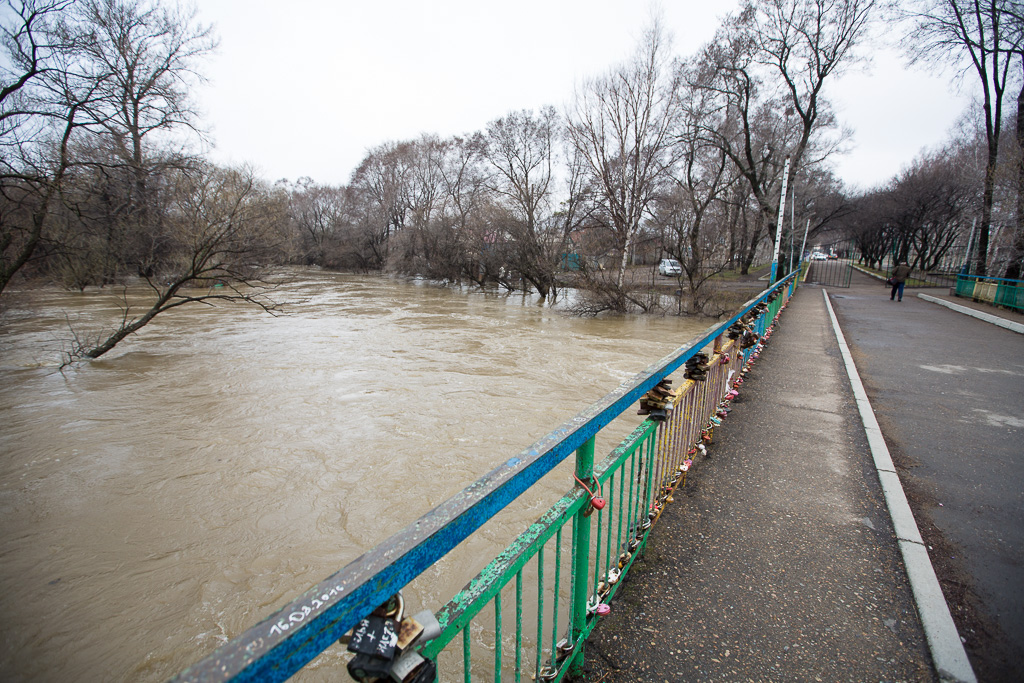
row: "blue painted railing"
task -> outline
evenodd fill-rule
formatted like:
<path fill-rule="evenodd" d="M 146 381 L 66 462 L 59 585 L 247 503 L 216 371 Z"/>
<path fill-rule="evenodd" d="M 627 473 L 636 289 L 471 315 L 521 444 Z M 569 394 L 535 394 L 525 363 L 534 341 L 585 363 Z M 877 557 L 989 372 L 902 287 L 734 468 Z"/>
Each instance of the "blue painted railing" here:
<path fill-rule="evenodd" d="M 175 677 L 175 681 L 283 681 L 291 676 L 352 629 L 361 620 L 407 585 L 568 457 L 589 444 L 592 463 L 592 439 L 614 419 L 635 405 L 646 393 L 685 364 L 687 360 L 725 333 L 726 329 L 777 290 L 790 294 L 795 284 L 795 271 L 743 306 L 732 318 L 707 330 L 634 377 L 514 457 L 507 460 L 468 487 L 241 634 Z M 756 318 L 756 330 L 762 334 L 772 317 L 761 315 Z M 769 309 L 773 316 L 781 302 Z"/>

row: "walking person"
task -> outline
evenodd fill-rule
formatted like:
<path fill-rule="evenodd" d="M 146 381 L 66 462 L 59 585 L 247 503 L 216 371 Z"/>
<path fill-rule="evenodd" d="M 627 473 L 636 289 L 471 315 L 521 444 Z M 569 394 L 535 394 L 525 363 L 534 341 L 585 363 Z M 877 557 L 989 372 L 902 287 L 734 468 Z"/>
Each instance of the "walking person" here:
<path fill-rule="evenodd" d="M 892 287 L 890 300 L 902 301 L 902 299 L 905 283 L 912 271 L 911 266 L 904 260 L 896 265 L 889 279 Z"/>

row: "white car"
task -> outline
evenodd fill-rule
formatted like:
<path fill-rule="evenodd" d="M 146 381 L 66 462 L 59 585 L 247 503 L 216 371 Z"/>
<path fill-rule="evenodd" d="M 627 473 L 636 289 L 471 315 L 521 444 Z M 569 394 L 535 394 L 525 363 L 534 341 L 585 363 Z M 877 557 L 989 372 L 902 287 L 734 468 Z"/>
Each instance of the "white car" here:
<path fill-rule="evenodd" d="M 659 266 L 659 273 L 663 276 L 678 276 L 682 274 L 682 270 L 681 265 L 677 259 L 661 259 Z"/>
<path fill-rule="evenodd" d="M 822 252 L 816 252 L 811 255 L 811 260 L 827 260 L 828 256 Z"/>

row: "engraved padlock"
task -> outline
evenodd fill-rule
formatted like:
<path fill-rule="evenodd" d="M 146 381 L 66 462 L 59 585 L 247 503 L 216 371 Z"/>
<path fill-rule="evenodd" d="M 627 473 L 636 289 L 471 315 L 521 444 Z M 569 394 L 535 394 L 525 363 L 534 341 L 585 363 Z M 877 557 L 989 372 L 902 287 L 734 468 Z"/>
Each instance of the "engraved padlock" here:
<path fill-rule="evenodd" d="M 394 657 L 397 644 L 399 625 L 392 619 L 372 615 L 359 622 L 353 630 L 347 647 L 349 651 L 382 659 L 390 662 Z"/>

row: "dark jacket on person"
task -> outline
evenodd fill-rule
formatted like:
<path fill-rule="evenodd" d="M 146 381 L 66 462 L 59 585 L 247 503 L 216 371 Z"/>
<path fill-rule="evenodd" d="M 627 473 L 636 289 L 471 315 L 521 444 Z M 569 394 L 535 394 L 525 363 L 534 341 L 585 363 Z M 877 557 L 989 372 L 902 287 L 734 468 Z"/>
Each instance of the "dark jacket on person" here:
<path fill-rule="evenodd" d="M 891 276 L 892 281 L 896 283 L 904 283 L 910 275 L 913 269 L 907 264 L 899 264 L 894 269 Z"/>

